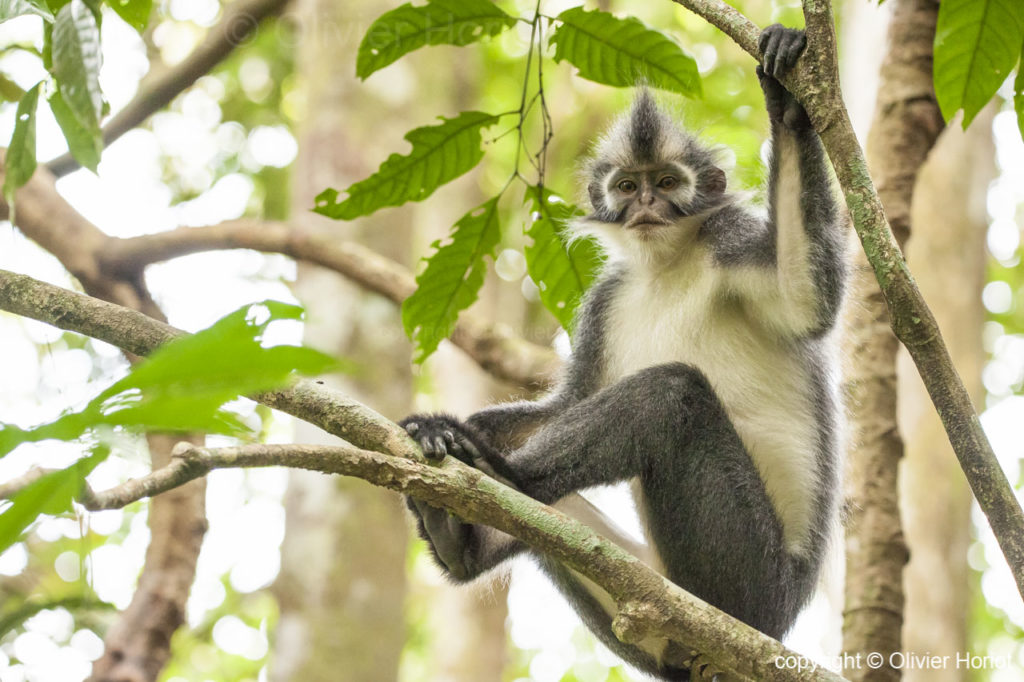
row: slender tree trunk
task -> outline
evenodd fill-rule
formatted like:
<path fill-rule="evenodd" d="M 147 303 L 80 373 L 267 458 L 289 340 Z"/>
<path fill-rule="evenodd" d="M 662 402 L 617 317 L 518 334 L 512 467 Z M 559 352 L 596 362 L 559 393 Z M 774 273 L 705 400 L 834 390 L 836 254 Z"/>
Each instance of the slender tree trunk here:
<path fill-rule="evenodd" d="M 356 479 L 292 471 L 286 501 L 286 537 L 282 547 L 282 570 L 274 589 L 282 608 L 271 678 L 277 682 L 386 682 L 396 680 L 405 637 L 406 554 L 408 527 L 400 497 Z M 340 238 L 353 238 L 400 262 L 409 261 L 409 211 L 400 210 L 354 224 L 339 223 L 311 214 L 314 196 L 327 187 L 343 187 L 369 174 L 399 136 L 386 125 L 388 109 L 355 81 L 352 66 L 361 32 L 381 9 L 373 2 L 339 3 L 328 0 L 306 0 L 296 4 L 294 18 L 299 26 L 297 72 L 305 116 L 298 129 L 299 152 L 294 171 L 293 223 L 300 229 L 336 230 Z M 372 404 L 387 417 L 398 418 L 410 411 L 412 390 L 409 363 L 410 353 L 392 304 L 323 269 L 301 264 L 295 292 L 306 308 L 306 343 L 358 363 L 358 374 L 335 383 L 347 393 Z M 315 428 L 302 423 L 297 427 L 296 442 L 330 442 L 330 438 Z"/>
<path fill-rule="evenodd" d="M 844 615 L 844 652 L 866 662 L 868 655 L 881 655 L 883 664 L 877 668 L 864 664 L 843 671 L 851 680 L 897 680 L 901 673 L 890 664 L 892 654 L 902 650 L 903 604 L 902 571 L 908 556 L 899 514 L 897 477 L 904 446 L 896 422 L 896 358 L 899 345 L 891 330 L 885 303 L 864 253 L 858 249 L 845 329 L 848 355 L 847 392 L 853 443 L 847 468 L 848 520 L 846 551 L 846 601 Z M 909 234 L 911 197 L 917 172 L 943 126 L 932 88 L 932 46 L 938 9 L 938 0 L 897 0 L 894 4 L 886 58 L 882 66 L 875 117 L 868 137 L 867 154 L 875 182 L 893 232 L 901 246 Z"/>
<path fill-rule="evenodd" d="M 899 357 L 899 419 L 907 444 L 901 475 L 902 510 L 911 557 L 905 573 L 906 605 L 904 639 L 905 650 L 955 658 L 967 650 L 967 615 L 969 611 L 969 574 L 966 558 L 970 537 L 971 492 L 913 364 L 904 351 Z M 984 393 L 980 378 L 985 356 L 980 336 L 984 317 L 980 294 L 985 281 L 987 217 L 985 207 L 987 188 L 995 174 L 991 106 L 980 114 L 965 134 L 955 121 L 944 131 L 916 183 L 912 215 L 914 230 L 907 249 L 908 260 L 921 289 L 932 305 L 955 363 L 976 403 Z M 906 680 L 948 682 L 967 679 L 966 672 L 951 665 L 938 670 L 912 670 L 905 673 Z"/>

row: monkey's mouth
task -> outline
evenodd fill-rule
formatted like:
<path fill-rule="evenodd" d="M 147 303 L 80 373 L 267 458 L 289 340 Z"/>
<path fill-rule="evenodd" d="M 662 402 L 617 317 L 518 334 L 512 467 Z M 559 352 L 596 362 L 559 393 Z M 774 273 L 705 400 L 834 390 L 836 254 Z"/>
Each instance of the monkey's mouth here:
<path fill-rule="evenodd" d="M 630 221 L 625 225 L 626 229 L 635 230 L 642 232 L 651 232 L 671 224 L 670 222 L 659 217 L 647 214 L 639 216 Z"/>

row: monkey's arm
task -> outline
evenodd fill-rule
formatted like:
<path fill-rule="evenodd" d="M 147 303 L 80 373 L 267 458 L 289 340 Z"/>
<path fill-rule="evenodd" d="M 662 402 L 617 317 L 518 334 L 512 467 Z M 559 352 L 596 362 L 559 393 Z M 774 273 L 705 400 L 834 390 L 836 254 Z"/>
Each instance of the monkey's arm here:
<path fill-rule="evenodd" d="M 753 266 L 741 268 L 732 273 L 732 287 L 751 303 L 751 311 L 784 334 L 804 335 L 824 332 L 835 323 L 841 299 L 845 270 L 844 246 L 842 226 L 823 147 L 803 108 L 775 77 L 788 71 L 795 63 L 805 44 L 803 32 L 775 25 L 764 29 L 760 41 L 765 63 L 756 70 L 765 95 L 772 133 L 768 195 L 768 221 L 760 239 L 749 241 L 752 247 L 770 256 Z"/>

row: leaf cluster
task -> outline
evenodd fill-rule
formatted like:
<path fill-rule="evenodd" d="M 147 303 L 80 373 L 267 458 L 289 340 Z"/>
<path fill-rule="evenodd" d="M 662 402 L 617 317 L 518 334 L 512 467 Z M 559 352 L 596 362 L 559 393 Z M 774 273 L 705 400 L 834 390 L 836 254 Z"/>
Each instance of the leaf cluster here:
<path fill-rule="evenodd" d="M 200 431 L 238 436 L 250 436 L 250 429 L 225 405 L 243 395 L 277 388 L 287 382 L 292 373 L 319 374 L 339 367 L 337 360 L 312 349 L 288 345 L 264 346 L 264 334 L 271 321 L 301 318 L 301 309 L 290 304 L 268 301 L 238 309 L 197 334 L 168 343 L 135 367 L 123 378 L 105 389 L 82 409 L 65 413 L 53 421 L 27 429 L 0 422 L 0 458 L 21 444 L 53 439 L 65 441 L 92 441 L 92 453 L 66 468 L 47 474 L 14 495 L 0 516 L 0 553 L 10 546 L 41 513 L 58 514 L 69 510 L 72 499 L 80 493 L 86 476 L 111 453 L 103 438 L 104 431 L 113 429 L 143 432 L 152 430 L 178 432 Z"/>
<path fill-rule="evenodd" d="M 458 315 L 475 301 L 486 276 L 485 258 L 493 258 L 501 237 L 501 202 L 513 180 L 526 185 L 523 199 L 535 218 L 524 232 L 531 240 L 525 251 L 528 273 L 538 286 L 541 300 L 565 328 L 571 327 L 574 311 L 600 265 L 596 245 L 584 240 L 570 246 L 561 229 L 566 222 L 583 211 L 559 199 L 544 186 L 545 155 L 552 128 L 544 97 L 543 63 L 546 59 L 573 64 L 582 78 L 622 88 L 641 82 L 690 97 L 701 97 L 702 89 L 696 63 L 672 39 L 632 18 L 621 19 L 607 12 L 573 7 L 552 18 L 541 14 L 539 5 L 531 17 L 512 17 L 487 0 L 430 0 L 422 5 L 407 4 L 381 15 L 368 29 L 359 48 L 355 73 L 363 79 L 419 48 L 430 45 L 465 46 L 499 34 L 521 23 L 530 26 L 530 42 L 519 107 L 498 115 L 469 110 L 438 125 L 415 128 L 405 136 L 413 147 L 407 155 L 392 154 L 373 175 L 343 190 L 327 189 L 317 197 L 314 211 L 332 218 L 348 221 L 383 208 L 425 199 L 441 186 L 473 169 L 483 158 L 483 131 L 512 116 L 516 124 L 502 134 L 515 133 L 518 139 L 517 154 L 504 189 L 457 220 L 447 243 L 437 242 L 418 281 L 418 291 L 403 303 L 403 326 L 416 346 L 416 361 L 424 361 L 453 330 Z M 525 139 L 524 128 L 529 117 L 540 118 L 540 140 L 533 145 Z M 537 175 L 529 180 L 521 172 L 520 161 L 525 156 Z"/>

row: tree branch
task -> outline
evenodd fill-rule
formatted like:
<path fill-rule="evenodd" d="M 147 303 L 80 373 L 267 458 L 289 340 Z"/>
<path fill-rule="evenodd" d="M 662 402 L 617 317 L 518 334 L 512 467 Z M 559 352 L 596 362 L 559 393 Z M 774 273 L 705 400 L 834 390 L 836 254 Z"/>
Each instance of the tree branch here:
<path fill-rule="evenodd" d="M 264 19 L 281 12 L 290 0 L 242 0 L 224 5 L 222 19 L 209 30 L 205 38 L 187 58 L 162 74 L 145 80 L 134 98 L 105 125 L 102 132 L 105 145 L 108 145 L 167 105 L 179 94 L 212 69 L 232 52 L 234 48 L 246 41 Z M 69 152 L 44 164 L 55 176 L 60 177 L 78 169 L 80 165 Z"/>
<path fill-rule="evenodd" d="M 328 268 L 399 304 L 416 290 L 414 278 L 406 268 L 356 243 L 338 239 L 336 233 L 324 230 L 306 230 L 287 223 L 242 219 L 203 227 L 183 228 L 125 239 L 112 239 L 100 256 L 105 269 L 134 276 L 149 264 L 192 253 L 211 250 L 245 248 L 264 252 L 279 253 Z M 549 386 L 561 363 L 552 349 L 525 341 L 505 326 L 489 322 L 471 313 L 462 312 L 450 340 L 492 376 L 528 388 L 539 389 Z"/>
<path fill-rule="evenodd" d="M 362 405 L 308 380 L 282 392 L 261 394 L 258 399 L 274 407 L 288 407 L 292 414 L 312 422 L 352 443 L 333 447 L 307 446 L 249 446 L 211 450 L 186 444 L 176 447 L 171 463 L 141 479 L 104 492 L 85 495 L 84 501 L 93 508 L 117 507 L 144 496 L 170 490 L 219 467 L 284 465 L 354 476 L 448 509 L 470 522 L 485 524 L 509 533 L 561 561 L 604 587 L 622 608 L 614 628 L 627 642 L 654 636 L 685 643 L 685 650 L 700 652 L 699 662 L 711 664 L 734 678 L 764 680 L 840 680 L 838 676 L 823 670 L 798 672 L 778 664 L 779 657 L 798 656 L 777 642 L 687 593 L 615 545 L 568 517 L 448 457 L 439 467 L 423 464 L 421 454 L 402 429 Z M 135 353 L 143 353 L 182 333 L 132 311 L 0 269 L 0 308 L 69 330 L 89 334 Z"/>
<path fill-rule="evenodd" d="M 783 82 L 805 107 L 836 172 L 857 233 L 883 293 L 894 332 L 911 354 L 973 491 L 987 517 L 1014 576 L 1020 593 L 1024 596 L 1024 513 L 983 431 L 968 394 L 951 361 L 935 319 L 916 286 L 892 234 L 841 97 L 830 0 L 803 0 L 808 42 L 807 51 Z M 719 0 L 674 0 L 720 27 L 756 59 L 761 58 L 743 22 L 722 20 L 730 8 Z"/>

